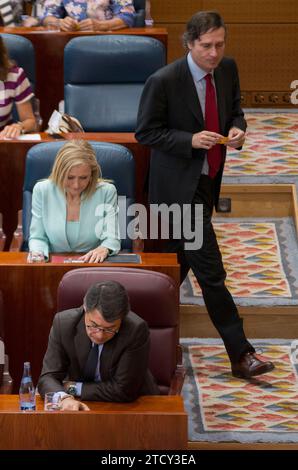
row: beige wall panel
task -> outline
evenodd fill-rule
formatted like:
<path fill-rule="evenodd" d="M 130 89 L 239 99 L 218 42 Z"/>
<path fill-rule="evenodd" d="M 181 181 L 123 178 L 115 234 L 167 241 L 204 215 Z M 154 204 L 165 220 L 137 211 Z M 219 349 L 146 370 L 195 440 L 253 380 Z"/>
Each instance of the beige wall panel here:
<path fill-rule="evenodd" d="M 185 24 L 165 24 L 155 23 L 155 27 L 165 27 L 168 31 L 168 63 L 172 62 L 176 59 L 180 57 L 184 54 L 184 49 L 182 46 L 182 36 L 185 29 Z"/>
<path fill-rule="evenodd" d="M 298 79 L 298 25 L 236 25 L 232 24 L 228 26 L 229 32 L 226 50 L 226 54 L 234 57 L 238 64 L 241 81 L 241 87 L 243 91 L 290 91 L 290 84 L 293 80 Z M 184 29 L 184 24 L 166 24 L 164 25 L 168 30 L 169 34 L 168 39 L 168 63 L 183 55 L 184 50 L 181 44 L 181 39 Z M 156 26 L 162 26 L 158 22 Z"/>
<path fill-rule="evenodd" d="M 197 11 L 202 10 L 215 10 L 219 11 L 227 23 L 294 23 L 298 22 L 298 4 L 297 0 L 151 0 L 151 7 L 152 15 L 156 22 L 176 23 L 185 22 Z"/>
<path fill-rule="evenodd" d="M 298 24 L 296 25 L 229 25 L 229 35 L 227 43 L 226 54 L 231 55 L 236 59 L 238 64 L 241 78 L 241 88 L 248 91 L 259 90 L 264 90 L 285 91 L 290 90 L 290 84 L 294 79 L 298 79 Z"/>
<path fill-rule="evenodd" d="M 203 0 L 203 10 L 218 10 L 223 17 L 226 23 L 290 23 L 294 23 L 298 21 L 298 4 L 297 0 Z M 195 6 L 195 1 L 192 2 Z"/>
<path fill-rule="evenodd" d="M 173 23 L 181 22 L 185 23 L 195 12 L 203 9 L 203 0 L 151 0 L 151 13 L 153 18 L 156 22 L 160 22 Z"/>

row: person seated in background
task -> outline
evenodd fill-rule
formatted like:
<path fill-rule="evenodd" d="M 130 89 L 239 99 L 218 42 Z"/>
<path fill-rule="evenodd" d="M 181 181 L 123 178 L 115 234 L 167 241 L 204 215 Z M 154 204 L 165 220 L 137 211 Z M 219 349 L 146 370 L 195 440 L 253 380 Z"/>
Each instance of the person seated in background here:
<path fill-rule="evenodd" d="M 20 134 L 35 131 L 37 126 L 32 107 L 31 100 L 34 96 L 32 89 L 23 69 L 17 66 L 13 61 L 9 59 L 7 50 L 0 35 L 0 139 L 7 138 L 18 138 Z M 12 110 L 15 103 L 19 118 L 19 122 L 13 122 Z"/>
<path fill-rule="evenodd" d="M 96 401 L 129 402 L 135 400 L 141 395 L 159 395 L 159 390 L 148 368 L 150 343 L 149 330 L 147 323 L 137 315 L 130 310 L 129 298 L 125 289 L 120 283 L 113 281 L 105 281 L 91 286 L 85 295 L 82 307 L 71 309 L 57 313 L 50 332 L 47 350 L 44 357 L 42 370 L 38 383 L 38 390 L 42 397 L 48 392 L 56 392 L 61 399 L 61 410 L 88 410 L 87 405 L 78 400 Z"/>
<path fill-rule="evenodd" d="M 22 16 L 24 12 L 23 9 L 23 0 L 0 0 L 0 26 L 8 27 L 12 27 L 17 26 L 22 24 Z"/>
<path fill-rule="evenodd" d="M 77 30 L 84 31 L 107 31 L 120 29 L 134 26 L 135 16 L 135 10 L 133 4 L 133 0 L 87 0 L 83 1 L 75 0 L 45 0 L 44 6 L 45 8 L 43 23 L 45 26 L 54 25 L 58 27 L 62 31 L 73 31 Z"/>
<path fill-rule="evenodd" d="M 41 25 L 44 15 L 44 6 L 45 0 L 31 0 L 31 15 L 23 15 L 22 18 L 22 26 L 27 27 L 33 27 Z"/>
<path fill-rule="evenodd" d="M 0 0 L 0 26 L 11 27 L 19 27 L 17 26 L 32 27 L 37 26 L 41 24 L 41 19 L 44 17 L 43 12 L 44 8 L 43 5 L 45 0 L 27 0 L 24 4 L 23 0 Z M 31 3 L 31 7 L 27 7 L 28 3 Z M 31 15 L 26 14 L 31 10 Z"/>
<path fill-rule="evenodd" d="M 75 252 L 86 253 L 79 258 L 84 262 L 102 262 L 110 254 L 116 254 L 120 249 L 118 218 L 117 194 L 115 186 L 101 178 L 101 169 L 97 162 L 95 152 L 90 144 L 86 141 L 69 141 L 58 152 L 49 178 L 36 183 L 32 197 L 32 217 L 30 229 L 29 248 L 33 257 L 35 253 L 42 252 L 45 258 L 49 257 L 49 252 Z"/>

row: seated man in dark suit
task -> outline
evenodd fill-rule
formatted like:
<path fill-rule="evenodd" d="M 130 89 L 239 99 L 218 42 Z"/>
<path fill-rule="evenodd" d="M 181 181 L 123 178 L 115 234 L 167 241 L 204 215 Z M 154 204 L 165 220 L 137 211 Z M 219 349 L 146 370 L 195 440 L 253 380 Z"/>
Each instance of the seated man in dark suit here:
<path fill-rule="evenodd" d="M 89 288 L 84 299 L 83 307 L 67 310 L 59 313 L 55 316 L 49 338 L 48 347 L 44 358 L 42 371 L 38 384 L 39 393 L 43 396 L 47 392 L 57 392 L 57 397 L 61 398 L 61 410 L 72 410 L 89 409 L 86 405 L 75 398 L 91 401 L 131 402 L 141 395 L 155 395 L 160 393 L 148 368 L 148 361 L 150 344 L 149 331 L 146 322 L 130 310 L 128 295 L 124 287 L 117 282 L 109 281 L 95 284 Z"/>

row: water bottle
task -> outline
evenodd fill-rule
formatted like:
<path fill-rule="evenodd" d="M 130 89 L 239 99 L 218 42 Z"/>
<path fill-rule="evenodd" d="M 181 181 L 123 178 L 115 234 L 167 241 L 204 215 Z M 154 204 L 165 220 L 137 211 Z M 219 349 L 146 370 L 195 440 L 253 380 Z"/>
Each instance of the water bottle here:
<path fill-rule="evenodd" d="M 31 374 L 30 366 L 30 362 L 24 362 L 24 369 L 19 391 L 19 398 L 20 410 L 25 411 L 34 411 L 36 408 L 36 403 L 35 390 L 32 379 Z"/>

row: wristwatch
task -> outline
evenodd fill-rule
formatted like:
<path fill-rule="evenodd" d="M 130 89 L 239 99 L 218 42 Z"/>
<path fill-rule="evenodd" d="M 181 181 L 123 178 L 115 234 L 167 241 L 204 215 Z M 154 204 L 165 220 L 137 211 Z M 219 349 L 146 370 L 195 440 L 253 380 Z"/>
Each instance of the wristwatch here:
<path fill-rule="evenodd" d="M 66 393 L 75 397 L 77 395 L 77 391 L 76 382 L 69 382 L 65 391 L 66 391 Z"/>

